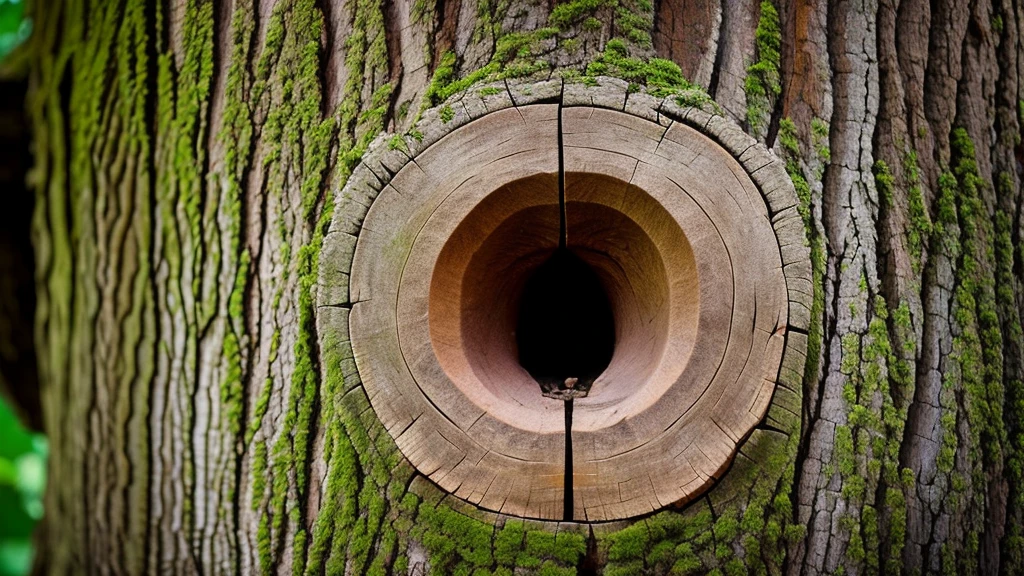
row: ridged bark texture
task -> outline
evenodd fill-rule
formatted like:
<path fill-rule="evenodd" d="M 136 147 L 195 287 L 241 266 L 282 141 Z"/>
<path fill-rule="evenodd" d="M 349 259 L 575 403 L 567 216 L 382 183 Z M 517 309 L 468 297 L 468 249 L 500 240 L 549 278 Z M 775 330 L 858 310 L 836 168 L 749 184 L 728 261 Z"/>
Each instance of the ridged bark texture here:
<path fill-rule="evenodd" d="M 28 107 L 33 134 L 35 209 L 32 224 L 37 296 L 35 331 L 44 425 L 52 447 L 43 561 L 52 573 L 508 574 L 779 573 L 1024 574 L 1024 258 L 1021 202 L 1022 6 L 1012 0 L 568 0 L 559 4 L 526 0 L 166 0 L 35 2 Z M 319 346 L 318 320 L 348 309 L 315 306 L 320 252 L 334 197 L 371 140 L 384 129 L 416 138 L 416 118 L 477 81 L 530 78 L 585 82 L 598 75 L 617 76 L 659 94 L 714 105 L 783 157 L 797 189 L 812 255 L 813 297 L 806 363 L 784 365 L 804 386 L 777 388 L 766 420 L 744 444 L 722 482 L 693 503 L 622 524 L 543 524 L 486 514 L 447 498 L 405 462 L 371 410 L 346 341 Z"/>

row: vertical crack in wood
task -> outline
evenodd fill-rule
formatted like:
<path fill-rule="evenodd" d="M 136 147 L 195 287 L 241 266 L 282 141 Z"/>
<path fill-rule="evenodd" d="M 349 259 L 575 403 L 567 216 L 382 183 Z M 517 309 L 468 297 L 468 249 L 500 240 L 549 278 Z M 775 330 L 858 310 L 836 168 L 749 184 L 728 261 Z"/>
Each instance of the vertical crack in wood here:
<path fill-rule="evenodd" d="M 565 249 L 567 244 L 566 208 L 565 203 L 565 181 L 564 158 L 563 141 L 562 120 L 564 83 L 561 88 L 562 93 L 560 94 L 558 103 L 557 126 L 558 162 L 558 182 L 559 204 L 559 249 Z"/>
<path fill-rule="evenodd" d="M 573 401 L 571 397 L 564 401 L 565 429 L 565 457 L 563 487 L 563 520 L 572 521 L 574 516 L 573 483 L 572 428 L 572 417 Z M 567 249 L 567 224 L 565 194 L 564 150 L 562 121 L 564 88 L 563 83 L 558 103 L 557 126 L 558 164 L 558 181 L 560 230 L 559 231 L 559 250 Z"/>
<path fill-rule="evenodd" d="M 573 521 L 574 515 L 573 484 L 573 469 L 572 436 L 571 432 L 572 426 L 573 398 L 570 398 L 564 401 L 565 425 L 565 465 L 563 503 L 564 512 L 563 517 L 563 521 Z"/>

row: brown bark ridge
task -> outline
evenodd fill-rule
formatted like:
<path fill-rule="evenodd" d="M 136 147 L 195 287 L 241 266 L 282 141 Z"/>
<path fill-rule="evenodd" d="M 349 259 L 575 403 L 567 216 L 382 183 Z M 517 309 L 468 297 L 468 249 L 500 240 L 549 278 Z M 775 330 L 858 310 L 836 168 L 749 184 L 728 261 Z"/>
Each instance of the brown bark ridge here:
<path fill-rule="evenodd" d="M 719 3 L 660 0 L 479 1 L 459 0 L 172 0 L 34 3 L 27 104 L 34 162 L 27 178 L 35 194 L 31 228 L 36 294 L 34 338 L 44 428 L 52 445 L 43 561 L 49 573 L 304 573 L 308 574 L 535 573 L 901 573 L 1017 574 L 1024 572 L 1024 309 L 1021 190 L 1021 6 L 1012 0 L 727 0 Z M 424 118 L 455 118 L 513 83 L 543 102 L 605 75 L 622 79 L 631 98 L 651 97 L 729 117 L 774 151 L 794 184 L 811 260 L 806 291 L 808 327 L 787 337 L 806 340 L 806 357 L 784 359 L 766 417 L 742 444 L 721 480 L 697 499 L 625 522 L 536 522 L 480 510 L 449 496 L 407 463 L 370 405 L 345 334 L 329 326 L 348 325 L 351 303 L 320 299 L 346 282 L 348 270 L 328 268 L 355 247 L 363 219 L 335 216 L 338 203 L 371 204 L 371 190 L 340 191 L 361 159 L 390 178 L 388 163 L 363 154 L 383 130 L 375 150 L 398 154 L 423 138 Z"/>

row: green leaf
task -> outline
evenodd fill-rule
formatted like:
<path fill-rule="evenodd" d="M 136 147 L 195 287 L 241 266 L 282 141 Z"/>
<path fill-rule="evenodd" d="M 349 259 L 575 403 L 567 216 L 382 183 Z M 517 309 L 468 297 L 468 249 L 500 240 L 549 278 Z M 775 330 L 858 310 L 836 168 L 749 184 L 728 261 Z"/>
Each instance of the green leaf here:
<path fill-rule="evenodd" d="M 34 556 L 34 552 L 31 540 L 27 538 L 17 539 L 0 541 L 0 576 L 11 576 L 27 574 L 31 569 Z"/>
<path fill-rule="evenodd" d="M 24 16 L 24 3 L 20 0 L 0 0 L 0 59 L 5 57 L 27 39 L 32 32 L 32 21 Z"/>

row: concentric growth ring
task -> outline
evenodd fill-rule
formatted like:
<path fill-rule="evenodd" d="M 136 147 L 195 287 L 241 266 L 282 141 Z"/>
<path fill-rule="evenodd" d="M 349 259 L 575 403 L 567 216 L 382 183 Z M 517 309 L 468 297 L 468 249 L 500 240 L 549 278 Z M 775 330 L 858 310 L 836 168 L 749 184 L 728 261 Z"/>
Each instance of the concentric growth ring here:
<path fill-rule="evenodd" d="M 686 123 L 659 117 L 657 122 L 624 112 L 588 106 L 568 107 L 556 102 L 505 107 L 451 130 L 392 170 L 359 170 L 342 195 L 359 196 L 359 174 L 377 179 L 379 191 L 359 229 L 350 271 L 350 338 L 358 371 L 374 411 L 410 462 L 447 492 L 483 508 L 515 516 L 557 520 L 599 521 L 631 517 L 695 497 L 722 474 L 743 440 L 765 415 L 779 373 L 793 301 L 783 260 L 788 242 L 803 259 L 806 251 L 780 234 L 779 215 L 792 220 L 793 202 L 772 212 L 744 165 L 726 149 Z M 336 221 L 324 247 L 329 266 L 330 245 L 353 224 Z"/>

